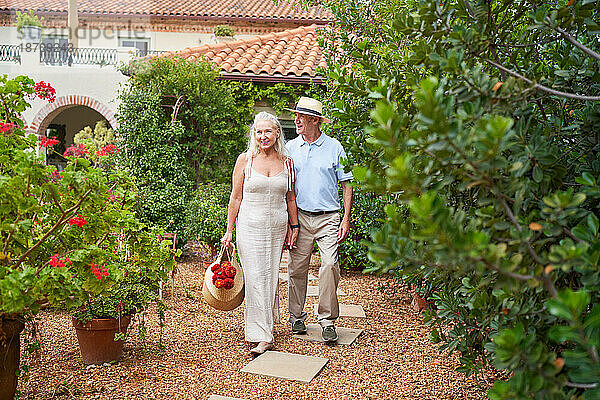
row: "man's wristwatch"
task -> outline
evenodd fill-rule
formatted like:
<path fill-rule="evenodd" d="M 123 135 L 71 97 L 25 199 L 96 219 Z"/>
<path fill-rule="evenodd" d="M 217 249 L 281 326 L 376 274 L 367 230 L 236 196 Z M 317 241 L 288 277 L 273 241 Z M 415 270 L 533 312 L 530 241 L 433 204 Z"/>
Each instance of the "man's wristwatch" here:
<path fill-rule="evenodd" d="M 293 229 L 297 228 L 298 230 L 300 227 L 300 225 L 298 224 L 294 224 L 296 225 L 290 225 L 290 228 Z"/>

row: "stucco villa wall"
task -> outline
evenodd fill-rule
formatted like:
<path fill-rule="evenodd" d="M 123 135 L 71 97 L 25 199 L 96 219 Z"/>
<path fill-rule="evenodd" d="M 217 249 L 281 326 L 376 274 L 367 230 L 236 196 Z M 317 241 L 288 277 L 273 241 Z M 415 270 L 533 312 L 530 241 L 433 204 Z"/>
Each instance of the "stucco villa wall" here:
<path fill-rule="evenodd" d="M 205 44 L 213 44 L 218 42 L 213 33 L 203 32 L 173 32 L 151 31 L 105 30 L 95 29 L 81 29 L 78 31 L 79 41 L 79 47 L 102 48 L 114 48 L 119 46 L 119 38 L 132 38 L 149 39 L 149 50 L 164 50 L 168 51 L 179 50 L 189 47 L 193 47 Z M 15 26 L 0 26 L 0 44 L 19 44 L 21 40 Z M 42 33 L 43 37 L 48 36 L 62 36 L 67 37 L 68 32 L 66 28 L 46 28 Z M 256 34 L 236 34 L 235 40 L 250 38 L 256 36 Z"/>
<path fill-rule="evenodd" d="M 108 120 L 111 125 L 115 125 L 114 115 L 118 106 L 117 94 L 120 86 L 126 81 L 127 77 L 118 72 L 114 66 L 103 66 L 105 67 L 78 65 L 69 67 L 63 66 L 47 66 L 39 63 L 39 53 L 31 52 L 23 52 L 21 65 L 14 63 L 0 62 L 0 74 L 6 74 L 11 78 L 20 75 L 27 75 L 37 82 L 42 80 L 51 84 L 56 90 L 57 100 L 53 103 L 37 99 L 31 101 L 32 107 L 25 111 L 23 115 L 25 122 L 30 128 L 31 133 L 43 132 L 52 118 L 71 105 L 83 105 L 99 112 Z M 126 58 L 126 49 L 121 49 L 121 53 Z"/>

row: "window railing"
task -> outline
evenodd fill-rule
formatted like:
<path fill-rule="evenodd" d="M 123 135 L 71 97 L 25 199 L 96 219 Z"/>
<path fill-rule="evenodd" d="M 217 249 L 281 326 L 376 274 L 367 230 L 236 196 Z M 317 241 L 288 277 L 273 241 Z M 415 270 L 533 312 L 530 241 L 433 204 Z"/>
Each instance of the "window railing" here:
<path fill-rule="evenodd" d="M 72 58 L 69 64 L 86 65 L 117 65 L 117 49 L 89 48 L 80 48 L 72 51 L 70 55 Z"/>
<path fill-rule="evenodd" d="M 0 61 L 5 61 L 19 63 L 21 62 L 21 45 L 0 45 Z"/>
<path fill-rule="evenodd" d="M 61 66 L 82 65 L 116 65 L 118 57 L 117 54 L 117 49 L 97 48 L 79 48 L 75 49 L 64 46 L 57 46 L 48 45 L 39 47 L 40 62 L 47 65 Z M 20 45 L 2 45 L 0 48 L 0 61 L 7 61 L 14 52 L 19 62 L 20 58 Z M 168 51 L 158 50 L 142 50 L 138 49 L 134 52 L 137 57 L 143 57 L 165 53 Z"/>
<path fill-rule="evenodd" d="M 117 49 L 93 48 L 83 48 L 71 49 L 64 47 L 55 47 L 49 46 L 40 50 L 40 61 L 48 65 L 97 65 L 101 66 L 106 65 L 117 65 Z"/>

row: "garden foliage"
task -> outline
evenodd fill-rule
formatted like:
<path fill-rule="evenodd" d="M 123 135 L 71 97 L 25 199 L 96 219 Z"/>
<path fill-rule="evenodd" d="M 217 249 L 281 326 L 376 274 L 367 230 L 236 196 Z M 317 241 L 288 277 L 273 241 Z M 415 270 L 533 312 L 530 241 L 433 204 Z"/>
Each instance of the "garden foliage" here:
<path fill-rule="evenodd" d="M 363 270 L 374 266 L 373 262 L 368 258 L 368 245 L 372 233 L 380 228 L 386 217 L 385 210 L 385 206 L 395 201 L 395 196 L 388 194 L 382 194 L 366 191 L 359 188 L 354 188 L 353 193 L 353 199 L 350 220 L 351 227 L 347 239 L 340 244 L 338 249 L 340 266 L 343 268 L 357 270 Z M 339 193 L 341 199 L 342 194 L 340 186 Z"/>
<path fill-rule="evenodd" d="M 45 148 L 50 152 L 59 141 L 54 138 L 38 138 L 34 135 L 25 136 L 21 113 L 29 107 L 28 100 L 34 97 L 44 98 L 45 92 L 37 92 L 33 80 L 23 75 L 10 80 L 5 77 L 0 78 L 0 195 L 2 199 L 0 213 L 0 316 L 35 313 L 45 306 L 77 307 L 100 298 L 113 296 L 116 287 L 131 294 L 135 289 L 124 281 L 130 276 L 143 277 L 151 289 L 174 266 L 173 253 L 166 242 L 159 245 L 157 237 L 161 230 L 150 230 L 135 217 L 132 211 L 137 201 L 137 189 L 126 172 L 111 168 L 114 164 L 106 161 L 115 154 L 107 154 L 104 149 L 92 152 L 82 145 L 80 154 L 66 155 L 67 164 L 64 170 L 58 172 L 54 166 L 47 166 L 37 150 Z M 135 304 L 124 305 L 120 312 L 140 311 L 154 298 L 137 296 Z"/>
<path fill-rule="evenodd" d="M 237 113 L 235 101 L 227 85 L 217 79 L 218 73 L 214 65 L 205 60 L 191 61 L 176 57 L 158 57 L 145 61 L 145 66 L 132 76 L 121 96 L 127 101 L 129 93 L 134 92 L 147 94 L 153 98 L 154 105 L 163 109 L 165 114 L 160 118 L 161 123 L 175 125 L 175 121 L 179 121 L 179 132 L 173 138 L 182 157 L 187 159 L 193 170 L 192 178 L 194 184 L 208 181 L 229 182 L 237 155 L 243 151 L 246 143 L 246 123 L 248 116 Z M 174 116 L 174 108 L 180 96 L 182 103 Z M 127 108 L 134 108 L 125 103 L 120 109 L 125 113 Z M 119 128 L 123 134 L 131 135 L 127 128 Z"/>
<path fill-rule="evenodd" d="M 383 273 L 392 271 L 427 290 L 438 308 L 425 318 L 432 326 L 432 340 L 442 343 L 442 349 L 461 351 L 461 370 L 471 375 L 490 362 L 497 368 L 512 371 L 510 379 L 496 382 L 488 397 L 495 399 L 600 399 L 600 244 L 598 211 L 600 161 L 598 152 L 600 109 L 599 2 L 570 0 L 553 3 L 490 1 L 411 1 L 383 0 L 364 2 L 337 0 L 327 2 L 338 19 L 324 38 L 330 62 L 328 70 L 335 113 L 341 125 L 356 133 L 348 139 L 355 176 L 363 189 L 396 194 L 400 204 L 386 206 L 386 223 L 373 235 L 370 256 L 377 265 L 367 271 Z"/>
<path fill-rule="evenodd" d="M 112 128 L 108 128 L 106 121 L 102 120 L 95 123 L 94 130 L 89 126 L 87 126 L 76 134 L 74 138 L 74 142 L 76 145 L 85 144 L 89 150 L 95 152 L 100 151 L 109 145 L 117 145 L 117 139 L 114 131 Z"/>
<path fill-rule="evenodd" d="M 186 222 L 186 236 L 192 238 L 201 238 L 201 241 L 214 248 L 218 247 L 227 227 L 227 211 L 231 189 L 230 185 L 226 184 L 221 184 L 212 182 L 199 185 L 195 191 L 187 209 Z"/>

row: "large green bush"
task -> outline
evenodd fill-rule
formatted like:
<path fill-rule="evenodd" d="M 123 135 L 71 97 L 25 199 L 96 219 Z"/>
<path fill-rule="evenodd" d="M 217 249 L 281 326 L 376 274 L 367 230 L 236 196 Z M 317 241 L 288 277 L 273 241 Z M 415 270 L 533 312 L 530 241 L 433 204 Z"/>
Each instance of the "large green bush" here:
<path fill-rule="evenodd" d="M 370 271 L 394 272 L 427 288 L 439 310 L 429 314 L 433 340 L 441 342 L 443 349 L 460 351 L 463 372 L 474 373 L 487 363 L 512 372 L 510 380 L 497 382 L 488 394 L 492 399 L 591 399 L 600 398 L 600 287 L 598 209 L 600 166 L 597 123 L 600 119 L 599 26 L 598 2 L 516 3 L 500 1 L 403 1 L 385 0 L 362 2 L 339 0 L 328 3 L 338 18 L 328 38 L 335 39 L 337 54 L 330 53 L 329 78 L 341 102 L 330 101 L 342 126 L 357 127 L 353 147 L 354 173 L 363 188 L 379 192 L 395 193 L 403 208 L 388 205 L 386 223 L 373 237 L 370 256 L 379 265 Z M 352 104 L 373 104 L 367 119 Z"/>
<path fill-rule="evenodd" d="M 177 147 L 182 156 L 186 158 L 193 171 L 191 177 L 195 185 L 209 181 L 226 182 L 230 180 L 237 156 L 245 149 L 246 141 L 247 123 L 252 114 L 240 113 L 227 83 L 218 79 L 218 71 L 213 64 L 205 60 L 190 61 L 179 57 L 159 57 L 145 61 L 147 65 L 132 76 L 129 83 L 131 87 L 154 97 L 156 105 L 165 108 L 169 121 L 176 120 L 180 122 L 178 134 L 173 139 L 177 141 Z M 180 97 L 183 102 L 174 114 L 176 104 Z"/>
<path fill-rule="evenodd" d="M 186 210 L 193 184 L 193 174 L 185 157 L 185 151 L 179 140 L 183 135 L 183 128 L 177 120 L 173 124 L 160 106 L 160 95 L 134 86 L 128 86 L 120 95 L 121 101 L 117 115 L 119 123 L 119 135 L 121 142 L 120 162 L 122 167 L 127 169 L 135 179 L 140 191 L 140 199 L 137 206 L 138 215 L 147 223 L 163 227 L 170 232 L 175 232 L 184 238 Z"/>

